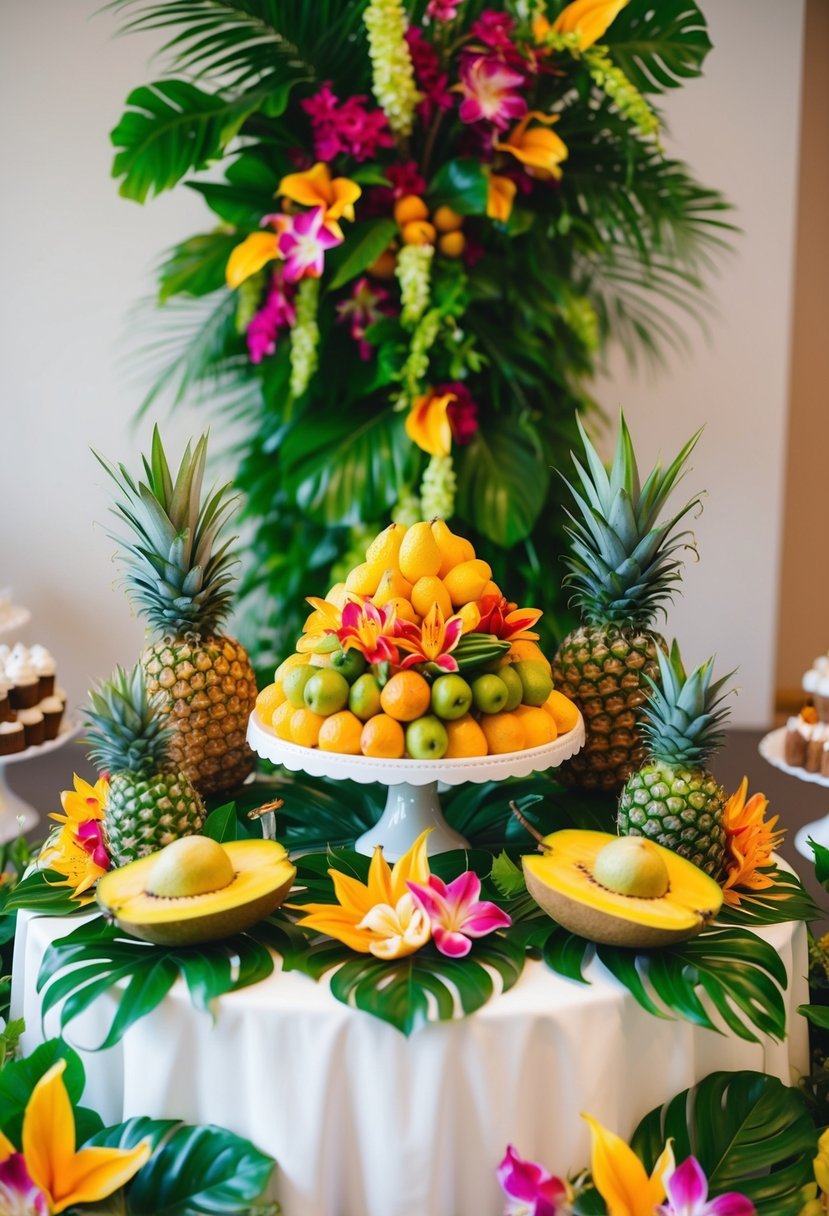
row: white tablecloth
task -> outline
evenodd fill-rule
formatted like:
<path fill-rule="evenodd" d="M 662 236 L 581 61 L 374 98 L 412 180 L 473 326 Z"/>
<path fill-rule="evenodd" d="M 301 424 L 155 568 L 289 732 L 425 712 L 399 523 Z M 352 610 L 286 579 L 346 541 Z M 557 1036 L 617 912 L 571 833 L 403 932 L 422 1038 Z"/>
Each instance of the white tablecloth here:
<path fill-rule="evenodd" d="M 531 959 L 517 985 L 462 1022 L 424 1027 L 408 1039 L 383 1022 L 337 1003 L 325 986 L 297 973 L 276 972 L 266 981 L 218 1001 L 216 1021 L 194 1010 L 180 982 L 158 1009 L 130 1030 L 120 1045 L 101 1054 L 82 1051 L 88 1079 L 85 1101 L 98 1109 L 107 1123 L 138 1115 L 217 1123 L 244 1135 L 278 1160 L 275 1190 L 286 1216 L 501 1216 L 503 1202 L 494 1173 L 507 1145 L 561 1173 L 588 1164 L 588 1133 L 579 1115 L 584 1110 L 626 1137 L 647 1111 L 715 1070 L 753 1069 L 776 1075 L 788 1084 L 808 1066 L 806 1026 L 795 1007 L 808 999 L 806 937 L 803 925 L 782 925 L 763 931 L 783 959 L 788 973 L 788 1042 L 755 1044 L 646 1013 L 598 962 L 591 965 L 589 986 L 565 980 Z M 43 952 L 54 938 L 65 935 L 76 921 L 21 914 L 14 961 L 13 1013 L 26 1018 L 25 1052 L 58 1030 L 52 1013 L 43 1027 L 35 984 Z M 117 996 L 113 994 L 69 1027 L 69 1039 L 78 1049 L 99 1042 Z"/>

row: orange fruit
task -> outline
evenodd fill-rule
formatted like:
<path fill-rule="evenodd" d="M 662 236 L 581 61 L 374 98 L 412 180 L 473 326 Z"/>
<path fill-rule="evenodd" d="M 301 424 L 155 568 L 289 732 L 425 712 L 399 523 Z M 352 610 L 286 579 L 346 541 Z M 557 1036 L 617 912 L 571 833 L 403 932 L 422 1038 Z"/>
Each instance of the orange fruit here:
<path fill-rule="evenodd" d="M 321 727 L 326 722 L 326 718 L 313 712 L 306 707 L 294 710 L 290 720 L 290 740 L 297 745 L 312 748 L 317 745 Z"/>
<path fill-rule="evenodd" d="M 478 723 L 471 715 L 467 714 L 458 719 L 444 723 L 449 740 L 449 745 L 443 757 L 449 759 L 468 757 L 483 756 L 488 755 L 488 746 L 485 734 Z"/>
<path fill-rule="evenodd" d="M 462 231 L 451 231 L 439 237 L 438 244 L 438 249 L 445 257 L 456 259 L 461 257 L 465 248 L 466 242 L 466 238 Z"/>
<path fill-rule="evenodd" d="M 271 722 L 272 728 L 277 737 L 285 741 L 291 741 L 291 733 L 290 726 L 293 713 L 297 711 L 291 703 L 287 700 L 280 704 L 273 713 Z"/>
<path fill-rule="evenodd" d="M 361 737 L 364 723 L 348 710 L 342 710 L 322 720 L 318 738 L 318 745 L 321 750 L 343 754 L 357 755 L 361 753 Z"/>
<path fill-rule="evenodd" d="M 402 758 L 405 748 L 405 736 L 400 722 L 384 713 L 379 713 L 368 719 L 363 726 L 361 737 L 361 749 L 363 754 L 371 757 L 397 759 Z"/>
<path fill-rule="evenodd" d="M 411 194 L 402 197 L 395 202 L 393 212 L 395 221 L 401 229 L 410 222 L 427 219 L 429 213 L 428 208 L 423 199 L 418 196 Z"/>
<path fill-rule="evenodd" d="M 384 279 L 390 279 L 394 277 L 396 266 L 396 256 L 393 249 L 386 249 L 368 268 L 368 273 L 377 278 Z"/>
<path fill-rule="evenodd" d="M 577 724 L 579 715 L 578 707 L 567 697 L 561 692 L 554 690 L 545 701 L 543 708 L 554 720 L 559 734 L 564 734 L 573 729 Z"/>
<path fill-rule="evenodd" d="M 459 230 L 462 226 L 465 218 L 447 205 L 440 205 L 434 213 L 433 219 L 435 226 L 440 232 L 445 233 L 453 232 Z"/>
<path fill-rule="evenodd" d="M 434 243 L 436 235 L 435 227 L 427 219 L 410 221 L 402 229 L 402 240 L 405 245 L 430 245 Z"/>
<path fill-rule="evenodd" d="M 409 670 L 396 673 L 385 685 L 381 692 L 381 709 L 388 715 L 398 721 L 410 722 L 426 714 L 431 704 L 431 693 L 429 683 L 418 673 Z"/>
<path fill-rule="evenodd" d="M 436 602 L 439 607 L 446 621 L 452 614 L 452 604 L 448 593 L 441 579 L 435 576 L 428 576 L 418 579 L 412 588 L 410 597 L 413 608 L 421 617 L 425 618 Z"/>
<path fill-rule="evenodd" d="M 449 594 L 454 607 L 460 607 L 468 603 L 479 599 L 484 588 L 491 578 L 492 570 L 488 563 L 479 558 L 462 562 L 449 570 L 444 579 L 444 583 Z"/>
<path fill-rule="evenodd" d="M 530 748 L 540 746 L 552 742 L 556 739 L 558 732 L 556 724 L 551 715 L 542 708 L 524 705 L 519 705 L 513 712 L 520 721 L 525 733 L 525 747 Z"/>
<path fill-rule="evenodd" d="M 543 662 L 547 670 L 551 672 L 551 664 L 536 642 L 525 640 L 513 641 L 506 656 L 508 662 L 513 663 L 530 660 Z"/>
<path fill-rule="evenodd" d="M 263 689 L 257 696 L 255 704 L 256 711 L 260 720 L 267 725 L 271 724 L 274 711 L 287 699 L 281 682 L 274 682 Z"/>
<path fill-rule="evenodd" d="M 502 712 L 493 714 L 483 714 L 480 724 L 486 739 L 488 748 L 490 754 L 500 754 L 523 750 L 527 747 L 525 732 L 520 718 L 513 712 Z"/>

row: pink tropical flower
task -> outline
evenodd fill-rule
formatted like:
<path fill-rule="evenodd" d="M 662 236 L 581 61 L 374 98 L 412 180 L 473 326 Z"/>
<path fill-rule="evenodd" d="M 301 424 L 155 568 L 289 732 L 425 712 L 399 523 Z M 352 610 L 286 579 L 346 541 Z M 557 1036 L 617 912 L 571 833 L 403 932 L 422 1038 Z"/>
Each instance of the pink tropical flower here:
<path fill-rule="evenodd" d="M 342 243 L 343 237 L 332 231 L 324 222 L 325 210 L 320 206 L 307 211 L 286 217 L 278 237 L 279 254 L 284 258 L 284 278 L 286 282 L 296 282 L 304 278 L 319 278 L 323 270 L 325 252 Z"/>
<path fill-rule="evenodd" d="M 446 22 L 454 20 L 464 0 L 429 0 L 426 9 L 425 16 L 431 20 L 438 22 Z"/>
<path fill-rule="evenodd" d="M 443 383 L 434 390 L 436 395 L 451 394 L 453 398 L 447 406 L 447 414 L 454 442 L 462 446 L 471 442 L 478 430 L 478 407 L 467 387 L 461 380 Z"/>
<path fill-rule="evenodd" d="M 480 620 L 476 630 L 482 633 L 489 633 L 500 639 L 513 641 L 522 640 L 537 641 L 540 635 L 531 630 L 543 614 L 542 610 L 531 608 L 519 608 L 515 602 L 509 602 L 504 596 L 488 595 L 478 601 L 477 606 L 480 613 Z"/>
<path fill-rule="evenodd" d="M 103 870 L 109 870 L 111 863 L 109 855 L 104 842 L 102 822 L 97 820 L 89 820 L 80 824 L 76 835 L 79 843 L 85 852 L 89 854 L 95 864 Z"/>
<path fill-rule="evenodd" d="M 342 626 L 335 632 L 344 650 L 355 649 L 362 653 L 369 664 L 385 662 L 396 664 L 400 661 L 395 638 L 397 620 L 395 608 L 387 606 L 378 607 L 368 601 L 361 604 L 351 600 L 342 610 Z"/>
<path fill-rule="evenodd" d="M 433 663 L 444 671 L 453 673 L 458 671 L 457 661 L 450 653 L 458 643 L 462 635 L 464 622 L 462 617 L 454 615 L 445 620 L 440 607 L 436 602 L 419 626 L 401 619 L 397 621 L 398 648 L 408 652 L 400 665 L 404 669 L 423 663 Z"/>
<path fill-rule="evenodd" d="M 464 56 L 461 61 L 459 91 L 464 95 L 459 110 L 460 121 L 470 124 L 485 121 L 491 123 L 497 130 L 506 130 L 514 119 L 519 118 L 527 112 L 527 101 L 516 91 L 524 86 L 524 76 L 494 56 L 473 54 Z"/>
<path fill-rule="evenodd" d="M 382 109 L 366 107 L 366 95 L 356 95 L 342 101 L 332 92 L 330 82 L 325 82 L 316 94 L 301 103 L 311 122 L 315 155 L 318 161 L 329 162 L 340 153 L 351 156 L 359 162 L 375 157 L 379 148 L 393 147 L 394 139 Z"/>
<path fill-rule="evenodd" d="M 433 941 L 440 952 L 449 957 L 464 957 L 471 949 L 471 939 L 482 937 L 500 928 L 506 928 L 512 923 L 511 918 L 494 903 L 480 900 L 481 882 L 473 871 L 467 870 L 447 885 L 444 881 L 431 873 L 426 885 L 408 881 L 407 885 L 415 901 L 430 921 Z"/>
<path fill-rule="evenodd" d="M 49 1208 L 46 1195 L 33 1182 L 28 1172 L 24 1156 L 19 1153 L 12 1153 L 0 1165 L 0 1212 L 7 1216 L 48 1216 Z"/>
<path fill-rule="evenodd" d="M 506 12 L 486 8 L 472 25 L 469 34 L 470 40 L 482 44 L 491 50 L 499 52 L 502 58 L 513 63 L 521 63 L 521 58 L 513 40 L 514 18 Z"/>
<path fill-rule="evenodd" d="M 570 1201 L 573 1194 L 565 1181 L 552 1175 L 541 1165 L 521 1158 L 510 1144 L 497 1171 L 498 1180 L 509 1202 L 504 1209 L 504 1216 L 566 1216 L 571 1210 Z"/>
<path fill-rule="evenodd" d="M 406 33 L 406 39 L 412 60 L 416 84 L 423 99 L 418 103 L 417 112 L 427 125 L 438 111 L 451 109 L 453 100 L 448 75 L 442 71 L 439 57 L 435 48 L 424 36 L 420 28 L 411 25 Z"/>
<path fill-rule="evenodd" d="M 358 343 L 358 353 L 362 360 L 371 359 L 374 347 L 365 339 L 365 333 L 368 327 L 379 319 L 392 313 L 389 292 L 383 287 L 372 284 L 366 276 L 362 276 L 354 284 L 350 298 L 339 302 L 336 306 L 338 322 L 349 324 L 351 337 Z"/>
<path fill-rule="evenodd" d="M 258 364 L 267 356 L 275 353 L 277 336 L 281 329 L 293 327 L 295 320 L 295 311 L 291 296 L 283 283 L 281 264 L 274 273 L 269 291 L 263 304 L 251 320 L 246 331 L 246 338 L 250 360 L 253 364 Z"/>
<path fill-rule="evenodd" d="M 692 1156 L 686 1159 L 668 1178 L 665 1185 L 668 1202 L 656 1208 L 660 1216 L 756 1216 L 756 1208 L 748 1198 L 736 1192 L 728 1192 L 708 1202 L 708 1182 L 705 1174 L 697 1159 Z"/>

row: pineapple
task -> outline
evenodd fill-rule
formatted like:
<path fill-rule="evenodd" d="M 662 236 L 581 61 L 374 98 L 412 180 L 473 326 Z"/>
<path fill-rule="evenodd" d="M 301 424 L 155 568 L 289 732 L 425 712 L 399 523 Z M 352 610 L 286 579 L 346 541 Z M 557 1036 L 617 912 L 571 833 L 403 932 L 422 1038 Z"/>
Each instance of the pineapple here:
<path fill-rule="evenodd" d="M 723 738 L 720 728 L 729 711 L 722 703 L 727 676 L 711 684 L 713 658 L 686 675 L 676 642 L 669 655 L 657 652 L 661 687 L 651 680 L 652 692 L 643 710 L 642 732 L 645 737 L 649 762 L 629 777 L 620 797 L 617 824 L 620 835 L 642 835 L 690 860 L 718 882 L 723 875 L 726 832 L 723 821 L 726 793 L 704 766 Z"/>
<path fill-rule="evenodd" d="M 208 436 L 201 436 L 192 453 L 189 443 L 173 481 L 157 427 L 153 431 L 151 461 L 143 460 L 146 482 L 135 482 L 123 465 L 115 466 L 97 457 L 118 486 L 122 499 L 112 510 L 131 530 L 131 538 L 112 537 L 121 544 L 129 595 L 137 609 L 145 615 L 153 636 L 141 658 L 150 695 L 160 694 L 161 711 L 169 715 L 176 730 L 170 745 L 171 762 L 204 794 L 237 788 L 251 771 L 255 760 L 246 743 L 247 721 L 256 701 L 256 681 L 249 657 L 239 642 L 218 632 L 231 607 L 234 556 L 230 550 L 231 541 L 218 539 L 235 500 L 228 496 L 228 485 L 201 499 Z"/>
<path fill-rule="evenodd" d="M 586 788 L 619 791 L 627 776 L 640 765 L 645 754 L 638 726 L 649 682 L 658 675 L 657 652 L 667 648 L 664 640 L 652 626 L 681 576 L 677 550 L 692 544 L 676 526 L 701 500 L 697 494 L 667 520 L 656 523 L 663 506 L 680 475 L 700 432 L 691 438 L 665 471 L 658 462 L 642 487 L 629 431 L 622 414 L 616 451 L 609 474 L 577 419 L 587 465 L 573 458 L 580 485 L 567 484 L 576 505 L 570 515 L 571 556 L 565 559 L 568 569 L 564 584 L 575 589 L 573 601 L 581 611 L 582 623 L 562 641 L 554 658 L 552 672 L 556 688 L 577 703 L 586 721 L 586 746 L 560 769 L 563 781 Z"/>
<path fill-rule="evenodd" d="M 204 808 L 200 795 L 186 777 L 170 763 L 170 742 L 174 734 L 172 725 L 159 713 L 155 701 L 148 696 L 141 668 L 137 665 L 130 673 L 118 667 L 112 679 L 91 692 L 85 723 L 90 759 L 98 769 L 110 772 L 110 782 L 105 811 L 104 829 L 108 850 L 115 865 L 120 866 L 156 851 L 177 838 L 198 833 L 204 822 Z"/>

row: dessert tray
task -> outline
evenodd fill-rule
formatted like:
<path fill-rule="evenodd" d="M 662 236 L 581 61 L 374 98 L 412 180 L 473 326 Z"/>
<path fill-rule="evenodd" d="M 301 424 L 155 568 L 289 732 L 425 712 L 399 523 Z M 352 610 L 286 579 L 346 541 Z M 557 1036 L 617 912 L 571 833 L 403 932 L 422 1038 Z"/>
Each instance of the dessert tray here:
<path fill-rule="evenodd" d="M 65 717 L 56 738 L 31 747 L 19 752 L 0 757 L 0 843 L 4 843 L 29 830 L 40 818 L 38 811 L 9 788 L 5 774 L 6 767 L 16 762 L 35 761 L 48 753 L 58 749 L 79 734 L 81 727 Z"/>
<path fill-rule="evenodd" d="M 386 806 L 378 822 L 355 842 L 357 852 L 370 855 L 376 845 L 382 844 L 388 861 L 400 858 L 425 828 L 433 828 L 427 845 L 430 854 L 468 847 L 468 842 L 447 824 L 441 809 L 438 793 L 438 783 L 450 786 L 471 782 L 477 784 L 509 777 L 519 777 L 556 767 L 580 750 L 586 737 L 582 717 L 573 729 L 550 743 L 518 752 L 451 760 L 377 759 L 360 755 L 346 755 L 301 746 L 279 739 L 271 728 L 264 725 L 254 711 L 249 718 L 247 740 L 252 749 L 262 758 L 291 770 L 334 779 L 350 779 L 362 784 L 379 783 L 388 787 Z"/>
<path fill-rule="evenodd" d="M 821 774 L 787 764 L 784 758 L 786 727 L 781 727 L 765 735 L 758 745 L 759 754 L 774 767 L 800 780 L 814 783 L 829 788 L 829 778 Z M 826 816 L 800 828 L 795 836 L 795 846 L 800 854 L 809 859 L 813 860 L 813 853 L 808 843 L 809 837 L 824 846 L 829 848 L 829 811 Z"/>

